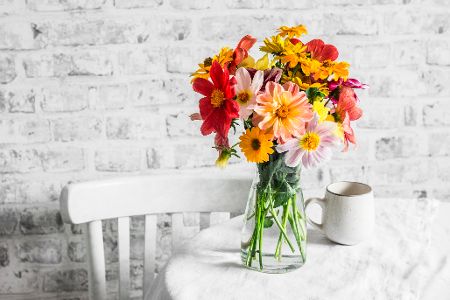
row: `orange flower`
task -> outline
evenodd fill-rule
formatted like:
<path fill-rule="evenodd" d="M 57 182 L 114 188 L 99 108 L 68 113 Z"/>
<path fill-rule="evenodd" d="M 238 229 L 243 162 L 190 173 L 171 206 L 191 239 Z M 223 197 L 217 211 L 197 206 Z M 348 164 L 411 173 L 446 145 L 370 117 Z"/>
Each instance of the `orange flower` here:
<path fill-rule="evenodd" d="M 305 133 L 305 123 L 309 121 L 313 118 L 313 113 L 311 104 L 309 104 L 306 94 L 299 91 L 299 87 L 295 84 L 291 82 L 287 82 L 284 86 L 273 82 L 267 82 L 264 93 L 257 96 L 257 105 L 254 110 L 259 115 L 263 118 L 258 124 L 258 127 L 263 130 L 273 130 L 274 138 L 281 139 L 281 143 L 295 136 L 297 137 Z"/>

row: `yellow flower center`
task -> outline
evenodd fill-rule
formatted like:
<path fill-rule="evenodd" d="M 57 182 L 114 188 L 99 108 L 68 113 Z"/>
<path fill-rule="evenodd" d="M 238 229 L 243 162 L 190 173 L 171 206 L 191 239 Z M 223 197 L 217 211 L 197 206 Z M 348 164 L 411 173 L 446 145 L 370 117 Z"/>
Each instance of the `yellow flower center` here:
<path fill-rule="evenodd" d="M 282 105 L 277 109 L 276 113 L 279 118 L 286 118 L 288 116 L 289 110 L 287 106 L 283 105 Z"/>
<path fill-rule="evenodd" d="M 256 151 L 260 149 L 261 145 L 261 143 L 259 139 L 254 139 L 251 141 L 251 145 L 252 149 Z"/>
<path fill-rule="evenodd" d="M 242 92 L 237 95 L 237 99 L 238 103 L 244 105 L 248 102 L 250 98 L 250 94 L 247 92 Z"/>
<path fill-rule="evenodd" d="M 213 107 L 218 108 L 222 106 L 224 99 L 224 94 L 221 90 L 217 89 L 215 89 L 212 91 L 211 98 L 211 103 Z"/>
<path fill-rule="evenodd" d="M 308 151 L 315 151 L 318 147 L 320 143 L 320 137 L 317 133 L 313 132 L 308 132 L 301 138 L 299 143 L 301 148 Z"/>

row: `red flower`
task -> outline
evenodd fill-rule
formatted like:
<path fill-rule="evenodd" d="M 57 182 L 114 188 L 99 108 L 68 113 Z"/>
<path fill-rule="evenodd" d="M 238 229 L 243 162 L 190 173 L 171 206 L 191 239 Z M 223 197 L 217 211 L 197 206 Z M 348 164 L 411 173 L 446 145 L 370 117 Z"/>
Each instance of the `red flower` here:
<path fill-rule="evenodd" d="M 344 147 L 343 152 L 349 151 L 348 150 L 349 146 L 349 142 L 355 145 L 356 145 L 356 140 L 353 129 L 351 127 L 350 123 L 350 119 L 348 113 L 345 113 L 345 117 L 343 122 L 342 124 L 343 128 L 344 140 Z"/>
<path fill-rule="evenodd" d="M 246 58 L 248 57 L 248 52 L 252 46 L 256 43 L 256 38 L 255 38 L 250 35 L 245 35 L 240 41 L 236 47 L 233 53 L 233 61 L 230 62 L 228 66 L 228 70 L 229 70 L 231 74 L 234 74 L 238 65 Z"/>
<path fill-rule="evenodd" d="M 326 44 L 320 39 L 314 39 L 312 40 L 306 44 L 307 48 L 307 51 L 311 53 L 312 58 L 316 59 L 320 61 L 329 60 L 333 61 L 336 60 L 339 54 L 337 48 L 334 46 L 330 44 Z"/>
<path fill-rule="evenodd" d="M 203 121 L 201 128 L 201 133 L 204 135 L 208 135 L 213 132 L 216 132 L 219 136 L 223 138 L 227 137 L 231 125 L 232 119 L 239 117 L 239 104 L 232 98 L 235 96 L 234 87 L 236 83 L 234 77 L 230 78 L 228 70 L 223 70 L 218 61 L 213 61 L 210 71 L 210 75 L 212 82 L 202 78 L 196 78 L 193 82 L 193 90 L 205 96 L 200 100 L 199 105 L 201 118 Z"/>
<path fill-rule="evenodd" d="M 361 108 L 357 106 L 357 98 L 355 93 L 353 89 L 349 87 L 344 86 L 340 89 L 339 98 L 336 107 L 336 111 L 342 120 L 348 115 L 350 122 L 358 119 L 362 116 L 363 112 Z"/>

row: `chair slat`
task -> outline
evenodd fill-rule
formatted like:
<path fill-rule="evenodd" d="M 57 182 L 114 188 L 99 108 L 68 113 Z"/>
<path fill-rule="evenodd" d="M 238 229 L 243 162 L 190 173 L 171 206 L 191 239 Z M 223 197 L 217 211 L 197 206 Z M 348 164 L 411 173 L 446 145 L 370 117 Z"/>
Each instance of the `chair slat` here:
<path fill-rule="evenodd" d="M 105 269 L 105 265 L 104 246 L 103 241 L 102 222 L 100 221 L 92 221 L 87 224 L 87 248 L 89 263 L 89 289 L 90 299 L 102 300 L 106 300 L 106 288 Z"/>
<path fill-rule="evenodd" d="M 183 223 L 183 217 L 182 213 L 173 213 L 172 216 L 172 247 L 173 251 L 179 248 L 180 244 L 181 246 L 183 236 L 182 231 L 184 226 Z"/>
<path fill-rule="evenodd" d="M 145 232 L 144 255 L 144 270 L 143 287 L 143 291 L 144 299 L 149 292 L 152 285 L 154 279 L 155 265 L 156 242 L 157 224 L 157 215 L 145 215 Z"/>
<path fill-rule="evenodd" d="M 210 225 L 211 217 L 211 213 L 207 212 L 203 212 L 201 213 L 200 214 L 200 230 L 202 230 L 208 228 Z"/>
<path fill-rule="evenodd" d="M 119 299 L 124 300 L 129 299 L 130 283 L 130 217 L 119 217 L 118 220 L 118 243 L 119 265 Z"/>

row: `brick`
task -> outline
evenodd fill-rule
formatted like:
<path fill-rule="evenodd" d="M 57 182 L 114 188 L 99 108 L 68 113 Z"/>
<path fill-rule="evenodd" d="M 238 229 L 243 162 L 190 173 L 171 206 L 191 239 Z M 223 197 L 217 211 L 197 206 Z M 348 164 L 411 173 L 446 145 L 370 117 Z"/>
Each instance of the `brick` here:
<path fill-rule="evenodd" d="M 15 209 L 2 207 L 1 209 L 0 207 L 0 236 L 5 236 L 13 234 L 18 224 L 19 216 L 16 210 Z"/>
<path fill-rule="evenodd" d="M 99 140 L 102 136 L 102 121 L 96 117 L 88 116 L 84 116 L 82 117 L 76 117 L 68 119 L 57 119 L 52 121 L 54 138 L 56 141 L 60 141 L 65 142 L 70 141 Z"/>
<path fill-rule="evenodd" d="M 97 171 L 122 172 L 126 172 L 137 171 L 140 169 L 141 161 L 141 151 L 138 149 L 119 149 L 115 148 L 111 149 L 99 150 L 95 152 L 95 167 Z"/>
<path fill-rule="evenodd" d="M 12 97 L 14 97 L 14 93 L 12 93 L 12 92 L 0 89 L 0 113 L 6 111 L 7 104 Z"/>
<path fill-rule="evenodd" d="M 450 136 L 447 129 L 447 131 L 444 131 L 432 132 L 428 134 L 428 144 L 429 154 L 432 156 L 446 156 L 450 155 Z"/>
<path fill-rule="evenodd" d="M 423 82 L 427 87 L 426 94 L 428 96 L 433 95 L 446 96 L 450 96 L 450 87 L 448 83 L 450 79 L 450 67 L 446 67 L 448 68 L 431 69 L 423 73 L 421 78 Z"/>
<path fill-rule="evenodd" d="M 171 78 L 165 82 L 165 88 L 167 91 L 169 97 L 167 103 L 184 103 L 184 102 L 197 104 L 201 96 L 195 92 L 194 92 L 190 83 L 190 78 L 186 77 L 180 78 Z"/>
<path fill-rule="evenodd" d="M 363 110 L 363 116 L 352 124 L 352 127 L 362 128 L 379 129 L 396 128 L 400 127 L 403 123 L 404 119 L 402 118 L 403 108 L 401 105 L 394 103 L 391 99 L 386 99 L 386 101 L 382 101 L 378 100 L 376 102 L 362 101 L 361 103 L 361 107 Z M 379 118 L 381 114 L 383 117 Z"/>
<path fill-rule="evenodd" d="M 425 160 L 399 160 L 401 159 L 393 161 L 379 162 L 369 165 L 368 170 L 368 182 L 375 185 L 390 185 L 413 184 L 423 183 L 431 179 L 435 176 L 434 171 Z"/>
<path fill-rule="evenodd" d="M 39 157 L 39 152 L 35 149 L 11 149 L 9 150 L 0 150 L 0 173 L 25 173 L 42 170 L 42 166 Z"/>
<path fill-rule="evenodd" d="M 64 11 L 94 9 L 98 9 L 105 5 L 106 0 L 92 0 L 88 1 L 82 0 L 27 0 L 27 8 L 34 11 Z"/>
<path fill-rule="evenodd" d="M 51 239 L 42 239 L 38 240 L 29 240 L 18 242 L 16 246 L 17 252 L 17 256 L 20 262 L 27 263 L 57 264 L 61 262 L 62 257 L 61 250 L 61 240 Z"/>
<path fill-rule="evenodd" d="M 83 170 L 85 166 L 84 157 L 84 152 L 82 149 L 71 147 L 72 148 L 55 149 L 51 149 L 41 151 L 40 154 L 44 171 L 51 172 L 59 172 L 78 171 Z"/>
<path fill-rule="evenodd" d="M 167 54 L 167 70 L 172 73 L 194 73 L 196 66 L 191 63 L 194 61 L 199 63 L 203 61 L 205 58 L 213 56 L 217 51 L 208 47 L 191 47 L 182 46 L 178 47 L 169 47 Z"/>
<path fill-rule="evenodd" d="M 5 268 L 4 272 L 2 269 L 2 280 L 0 280 L 0 295 L 19 294 L 38 292 L 40 287 L 40 279 L 38 271 L 34 269 L 26 267 L 20 267 L 16 268 Z"/>
<path fill-rule="evenodd" d="M 47 179 L 43 180 L 27 179 L 19 179 L 12 177 L 7 177 L 5 176 L 0 179 L 0 204 L 9 203 L 42 203 L 59 200 L 60 191 L 62 187 L 62 183 L 58 181 Z"/>
<path fill-rule="evenodd" d="M 46 112 L 73 112 L 85 110 L 88 106 L 89 96 L 89 87 L 85 85 L 74 85 L 70 85 L 56 86 L 50 86 L 44 87 L 38 90 L 37 94 L 37 98 L 39 99 L 41 109 Z"/>
<path fill-rule="evenodd" d="M 21 212 L 20 217 L 20 229 L 22 233 L 26 235 L 35 234 L 46 234 L 62 232 L 64 229 L 63 223 L 58 209 L 52 209 L 44 207 L 35 207 L 33 208 L 27 208 Z"/>
<path fill-rule="evenodd" d="M 354 181 L 365 182 L 367 181 L 366 176 L 366 167 L 363 165 L 351 164 L 344 164 L 346 165 L 338 164 L 330 164 L 330 176 L 331 182 L 344 181 Z"/>
<path fill-rule="evenodd" d="M 5 243 L 0 243 L 0 267 L 4 267 L 8 266 L 10 262 L 8 250 L 8 245 Z"/>
<path fill-rule="evenodd" d="M 44 276 L 44 284 L 43 288 L 44 292 L 61 292 L 84 291 L 88 291 L 88 272 L 84 269 L 73 269 L 71 270 L 57 270 L 48 272 Z"/>
<path fill-rule="evenodd" d="M 263 4 L 263 1 L 261 0 L 234 0 L 230 1 L 227 1 L 226 4 L 227 8 L 234 9 L 254 9 L 261 8 Z"/>
<path fill-rule="evenodd" d="M 217 151 L 213 147 L 212 141 L 204 141 L 206 140 L 198 141 L 193 140 L 189 143 L 179 143 L 171 145 L 161 145 L 157 148 L 147 150 L 147 163 L 149 168 L 187 168 L 207 166 L 213 166 L 217 157 Z"/>
<path fill-rule="evenodd" d="M 97 91 L 98 95 L 96 107 L 100 109 L 112 110 L 124 108 L 127 104 L 128 96 L 128 90 L 127 85 L 123 84 L 113 84 L 109 85 L 102 85 L 97 87 Z"/>
<path fill-rule="evenodd" d="M 16 8 L 14 4 L 14 1 L 16 0 L 3 0 L 1 1 L 0 2 L 0 16 L 10 15 L 14 13 Z"/>
<path fill-rule="evenodd" d="M 393 59 L 392 61 L 395 65 L 406 66 L 416 66 L 423 63 L 424 61 L 426 49 L 422 42 L 416 40 L 412 41 L 404 40 L 405 41 L 395 42 L 392 47 L 392 55 Z"/>
<path fill-rule="evenodd" d="M 115 0 L 114 3 L 115 7 L 120 8 L 128 9 L 131 8 L 143 8 L 141 7 L 155 8 L 161 6 L 163 2 L 163 0 Z"/>
<path fill-rule="evenodd" d="M 85 262 L 87 258 L 86 247 L 84 242 L 76 241 L 70 241 L 68 245 L 67 251 L 67 255 L 72 262 Z"/>
<path fill-rule="evenodd" d="M 166 122 L 167 124 L 168 134 L 170 137 L 198 135 L 200 131 L 200 127 L 202 123 L 201 121 L 191 121 L 189 117 L 190 114 L 196 111 L 194 108 L 190 113 L 187 111 L 182 111 L 178 113 L 174 114 L 168 116 Z"/>
<path fill-rule="evenodd" d="M 285 8 L 294 9 L 304 9 L 311 8 L 313 4 L 311 1 L 305 0 L 264 0 L 263 3 L 264 7 L 275 9 L 287 9 Z"/>
<path fill-rule="evenodd" d="M 25 143 L 46 142 L 50 140 L 50 128 L 48 120 L 37 119 L 33 120 L 17 119 L 5 119 L 0 121 L 0 136 L 2 137 L 0 143 Z"/>
<path fill-rule="evenodd" d="M 427 43 L 427 63 L 433 65 L 439 65 L 450 66 L 450 56 L 445 54 L 450 52 L 450 42 L 447 40 L 434 40 Z"/>
<path fill-rule="evenodd" d="M 279 24 L 283 23 L 283 17 L 266 14 L 253 14 L 244 17 L 240 15 L 224 15 L 220 18 L 214 17 L 205 17 L 200 20 L 198 37 L 208 41 L 220 41 L 222 45 L 226 45 L 224 41 L 228 43 L 232 42 L 233 44 L 228 46 L 234 47 L 242 37 L 246 34 L 250 34 L 260 39 L 261 39 L 269 33 L 274 31 L 273 24 Z"/>
<path fill-rule="evenodd" d="M 174 0 L 168 0 L 171 7 L 182 10 L 189 9 L 208 9 L 214 6 L 217 6 L 220 2 L 221 1 L 213 0 L 200 0 L 194 1 Z"/>
<path fill-rule="evenodd" d="M 139 18 L 135 18 L 123 20 L 117 19 L 114 20 L 102 18 L 97 20 L 86 20 L 76 19 L 68 23 L 64 21 L 43 22 L 36 25 L 36 29 L 41 33 L 37 38 L 37 42 L 42 48 L 51 45 L 63 45 L 67 46 L 90 45 L 122 44 L 125 43 L 141 43 L 146 41 L 150 36 L 154 35 L 154 22 L 143 20 Z"/>
<path fill-rule="evenodd" d="M 159 49 L 151 48 L 143 48 L 139 47 L 132 50 L 123 51 L 118 54 L 118 64 L 120 73 L 125 74 L 148 74 L 159 73 L 165 69 L 165 59 L 163 54 Z"/>
<path fill-rule="evenodd" d="M 164 120 L 161 116 L 150 113 L 145 115 L 129 117 L 122 116 L 108 117 L 106 121 L 106 134 L 108 139 L 122 139 L 126 140 L 133 139 L 138 140 L 151 139 L 164 136 L 166 132 L 166 128 Z"/>
<path fill-rule="evenodd" d="M 326 13 L 324 16 L 324 31 L 329 35 L 374 35 L 378 34 L 379 29 L 378 22 L 376 15 L 369 11 L 355 10 L 350 11 L 347 11 L 339 13 Z M 340 24 L 337 27 L 336 24 Z"/>
<path fill-rule="evenodd" d="M 370 45 L 361 45 L 356 47 L 353 54 L 354 58 L 354 67 L 359 68 L 368 68 L 372 69 L 377 68 L 384 68 L 389 65 L 390 61 L 389 62 L 390 52 L 390 44 L 372 44 Z"/>
<path fill-rule="evenodd" d="M 154 106 L 160 104 L 167 104 L 180 102 L 175 95 L 171 94 L 172 90 L 168 85 L 168 83 L 160 79 L 151 79 L 147 80 L 131 82 L 129 86 L 130 93 L 129 97 L 129 101 L 133 107 L 147 107 Z"/>
<path fill-rule="evenodd" d="M 375 155 L 377 159 L 381 160 L 395 158 L 408 157 L 424 155 L 427 153 L 427 136 L 421 135 L 417 133 L 411 134 L 398 134 L 394 136 L 388 136 L 382 137 L 376 140 L 375 145 Z"/>
<path fill-rule="evenodd" d="M 369 83 L 370 87 L 368 90 L 369 96 L 382 97 L 402 97 L 422 95 L 428 95 L 430 92 L 437 93 L 433 91 L 430 91 L 421 73 L 414 69 L 409 67 L 397 68 L 396 73 L 392 73 L 381 76 L 378 74 L 369 74 L 369 77 L 362 81 Z"/>
<path fill-rule="evenodd" d="M 449 111 L 449 108 L 450 104 L 447 102 L 442 101 L 440 102 L 436 102 L 436 103 L 424 106 L 423 113 L 423 122 L 425 126 L 446 126 L 450 125 L 450 121 L 447 117 L 446 119 L 447 113 L 445 112 Z"/>
<path fill-rule="evenodd" d="M 8 54 L 0 53 L 0 83 L 8 83 L 12 81 L 16 78 L 17 74 L 15 69 L 15 65 L 14 56 Z"/>
<path fill-rule="evenodd" d="M 393 10 L 388 13 L 384 14 L 384 31 L 388 34 L 408 34 L 421 33 L 425 25 L 425 19 L 427 16 L 422 12 L 418 10 L 403 9 L 399 10 Z"/>
<path fill-rule="evenodd" d="M 104 237 L 105 258 L 106 262 L 109 263 L 113 263 L 118 262 L 118 247 L 117 236 L 107 232 L 105 232 Z"/>
<path fill-rule="evenodd" d="M 422 31 L 429 34 L 448 34 L 450 31 L 450 14 L 448 11 L 442 10 L 437 11 L 439 12 L 433 12 L 426 14 L 424 14 L 423 18 L 425 19 Z"/>
<path fill-rule="evenodd" d="M 130 258 L 134 260 L 138 260 L 136 259 L 142 260 L 144 257 L 144 245 L 145 241 L 144 236 L 142 233 L 136 234 L 138 233 L 132 233 L 130 239 L 131 244 L 130 251 Z"/>
<path fill-rule="evenodd" d="M 51 77 L 74 76 L 84 76 L 93 75 L 98 76 L 111 75 L 113 72 L 113 67 L 111 58 L 109 54 L 106 50 L 91 49 L 89 50 L 78 50 L 70 52 L 44 53 L 31 54 L 24 58 L 23 63 L 25 73 L 27 77 Z"/>
<path fill-rule="evenodd" d="M 191 33 L 192 21 L 185 17 L 183 18 L 163 18 L 157 22 L 159 26 L 158 34 L 156 38 L 166 40 L 179 41 L 188 39 Z"/>
<path fill-rule="evenodd" d="M 9 112 L 14 113 L 33 113 L 35 112 L 35 108 L 36 96 L 33 90 L 32 89 L 25 92 L 19 94 L 19 93 L 15 95 L 9 99 Z"/>
<path fill-rule="evenodd" d="M 130 265 L 130 279 L 131 289 L 142 289 L 143 281 L 143 264 L 142 262 L 132 261 Z"/>
<path fill-rule="evenodd" d="M 23 49 L 31 49 L 35 48 L 33 24 L 26 22 L 4 22 L 0 24 L 0 49 L 20 50 Z"/>

